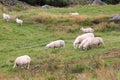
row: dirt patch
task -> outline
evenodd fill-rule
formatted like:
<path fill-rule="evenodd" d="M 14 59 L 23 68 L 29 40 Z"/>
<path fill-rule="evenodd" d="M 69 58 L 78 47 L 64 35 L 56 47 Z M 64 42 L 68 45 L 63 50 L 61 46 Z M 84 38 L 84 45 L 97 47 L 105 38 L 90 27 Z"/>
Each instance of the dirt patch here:
<path fill-rule="evenodd" d="M 101 55 L 99 55 L 103 58 L 107 58 L 118 57 L 120 56 L 120 48 L 116 48 L 112 49 L 106 52 Z"/>

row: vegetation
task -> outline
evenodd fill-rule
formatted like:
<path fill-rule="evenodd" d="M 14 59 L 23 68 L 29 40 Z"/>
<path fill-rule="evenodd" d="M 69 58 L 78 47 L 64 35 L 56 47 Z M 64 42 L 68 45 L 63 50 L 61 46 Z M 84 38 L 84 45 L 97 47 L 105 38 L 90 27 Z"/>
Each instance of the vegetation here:
<path fill-rule="evenodd" d="M 92 3 L 94 0 L 20 0 L 20 1 L 26 2 L 32 5 L 40 5 L 49 4 L 49 5 L 62 7 L 70 5 L 77 5 L 75 4 L 80 5 L 78 4 L 83 5 L 84 5 Z M 118 4 L 120 1 L 118 0 L 101 0 L 107 3 L 108 4 Z"/>
<path fill-rule="evenodd" d="M 120 5 L 96 6 L 86 6 L 82 7 L 66 8 L 59 8 L 45 9 L 41 9 L 37 7 L 33 7 L 29 9 L 25 10 L 19 10 L 14 11 L 13 9 L 10 13 L 9 8 L 8 8 L 1 5 L 0 8 L 1 9 L 0 14 L 0 25 L 1 23 L 0 30 L 0 46 L 1 44 L 0 51 L 0 79 L 3 80 L 80 80 L 78 79 L 85 80 L 119 80 L 120 78 L 119 66 L 120 60 L 119 58 L 120 54 L 120 44 L 119 46 L 120 40 L 120 29 L 119 24 L 113 22 L 111 23 L 107 23 L 107 19 L 114 15 L 118 13 L 120 13 Z M 100 48 L 94 48 L 90 50 L 86 51 L 82 51 L 78 49 L 74 49 L 72 43 L 75 38 L 82 33 L 82 32 L 78 30 L 82 27 L 89 27 L 87 26 L 94 28 L 95 30 L 95 36 L 100 36 L 104 39 L 105 45 L 106 46 L 100 46 Z M 22 55 L 26 55 L 25 54 L 30 56 L 32 59 L 30 70 L 16 69 L 12 69 L 14 62 L 15 58 Z M 44 47 L 46 44 L 52 41 L 57 39 L 61 39 L 65 40 L 66 45 L 65 48 L 55 49 L 51 49 L 45 50 Z M 11 21 L 7 23 L 2 18 L 2 13 L 4 12 L 9 13 L 12 17 Z M 15 23 L 15 18 L 18 17 L 24 21 L 23 26 L 19 26 L 19 25 Z M 77 17 L 72 17 L 68 14 L 71 12 L 79 12 L 81 16 Z M 97 20 L 101 23 L 97 24 L 93 24 L 92 22 L 93 20 Z"/>

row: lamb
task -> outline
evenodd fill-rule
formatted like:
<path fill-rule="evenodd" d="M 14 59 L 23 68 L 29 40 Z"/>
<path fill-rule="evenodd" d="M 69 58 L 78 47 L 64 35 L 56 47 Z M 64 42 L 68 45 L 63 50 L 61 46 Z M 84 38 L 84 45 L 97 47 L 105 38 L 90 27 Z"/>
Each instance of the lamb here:
<path fill-rule="evenodd" d="M 23 20 L 21 20 L 17 18 L 16 19 L 16 23 L 22 25 L 23 24 Z"/>
<path fill-rule="evenodd" d="M 84 39 L 79 46 L 79 48 L 83 50 L 87 49 L 87 50 L 93 47 L 94 46 L 100 47 L 98 46 L 102 44 L 104 45 L 103 39 L 100 37 L 89 37 L 85 39 Z"/>
<path fill-rule="evenodd" d="M 80 30 L 86 33 L 93 33 L 95 31 L 93 29 L 89 27 L 90 28 L 83 28 L 83 26 Z"/>
<path fill-rule="evenodd" d="M 84 34 L 79 36 L 74 40 L 73 45 L 75 49 L 77 49 L 79 44 L 85 39 L 89 37 L 94 37 L 94 34 L 92 33 L 86 33 Z"/>
<path fill-rule="evenodd" d="M 76 13 L 70 13 L 71 16 L 79 16 L 79 13 L 75 12 Z"/>
<path fill-rule="evenodd" d="M 29 69 L 30 61 L 31 63 L 31 58 L 27 55 L 22 55 L 24 56 L 17 57 L 14 64 L 13 68 L 18 67 L 22 68 L 26 68 Z M 25 65 L 26 65 L 26 66 L 25 67 Z"/>
<path fill-rule="evenodd" d="M 55 41 L 54 41 L 50 43 L 45 46 L 45 49 L 52 48 L 57 48 L 64 47 L 65 46 L 65 42 L 62 40 L 57 40 Z"/>
<path fill-rule="evenodd" d="M 9 15 L 5 13 L 3 13 L 3 19 L 8 22 L 11 18 L 10 15 Z"/>

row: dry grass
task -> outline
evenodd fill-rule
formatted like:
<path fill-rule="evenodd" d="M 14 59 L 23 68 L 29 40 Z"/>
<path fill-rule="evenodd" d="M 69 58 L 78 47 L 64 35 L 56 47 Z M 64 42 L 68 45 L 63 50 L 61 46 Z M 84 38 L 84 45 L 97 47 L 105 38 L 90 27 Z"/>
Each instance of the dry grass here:
<path fill-rule="evenodd" d="M 118 25 L 113 22 L 111 23 L 103 22 L 97 25 L 95 25 L 93 26 L 95 31 L 103 31 L 101 32 L 105 31 L 108 31 L 112 30 L 119 29 Z"/>
<path fill-rule="evenodd" d="M 8 12 L 8 8 L 4 6 L 0 3 L 0 8 L 1 12 L 6 13 Z"/>
<path fill-rule="evenodd" d="M 113 69 L 109 69 L 101 68 L 102 69 L 98 69 L 95 71 L 96 73 L 97 80 L 118 80 L 116 78 L 115 71 Z"/>

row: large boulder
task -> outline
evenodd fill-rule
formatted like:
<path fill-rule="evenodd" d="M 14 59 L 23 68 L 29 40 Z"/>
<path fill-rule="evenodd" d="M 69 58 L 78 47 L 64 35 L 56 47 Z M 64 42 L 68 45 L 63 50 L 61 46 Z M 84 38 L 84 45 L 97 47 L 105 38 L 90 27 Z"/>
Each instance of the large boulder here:
<path fill-rule="evenodd" d="M 92 4 L 93 5 L 108 5 L 106 3 L 100 0 L 94 0 Z"/>
<path fill-rule="evenodd" d="M 120 21 L 120 15 L 118 14 L 114 16 L 107 21 L 109 22 L 116 22 Z"/>
<path fill-rule="evenodd" d="M 44 8 L 42 9 L 49 9 L 53 7 L 51 6 L 46 4 L 40 7 Z"/>

